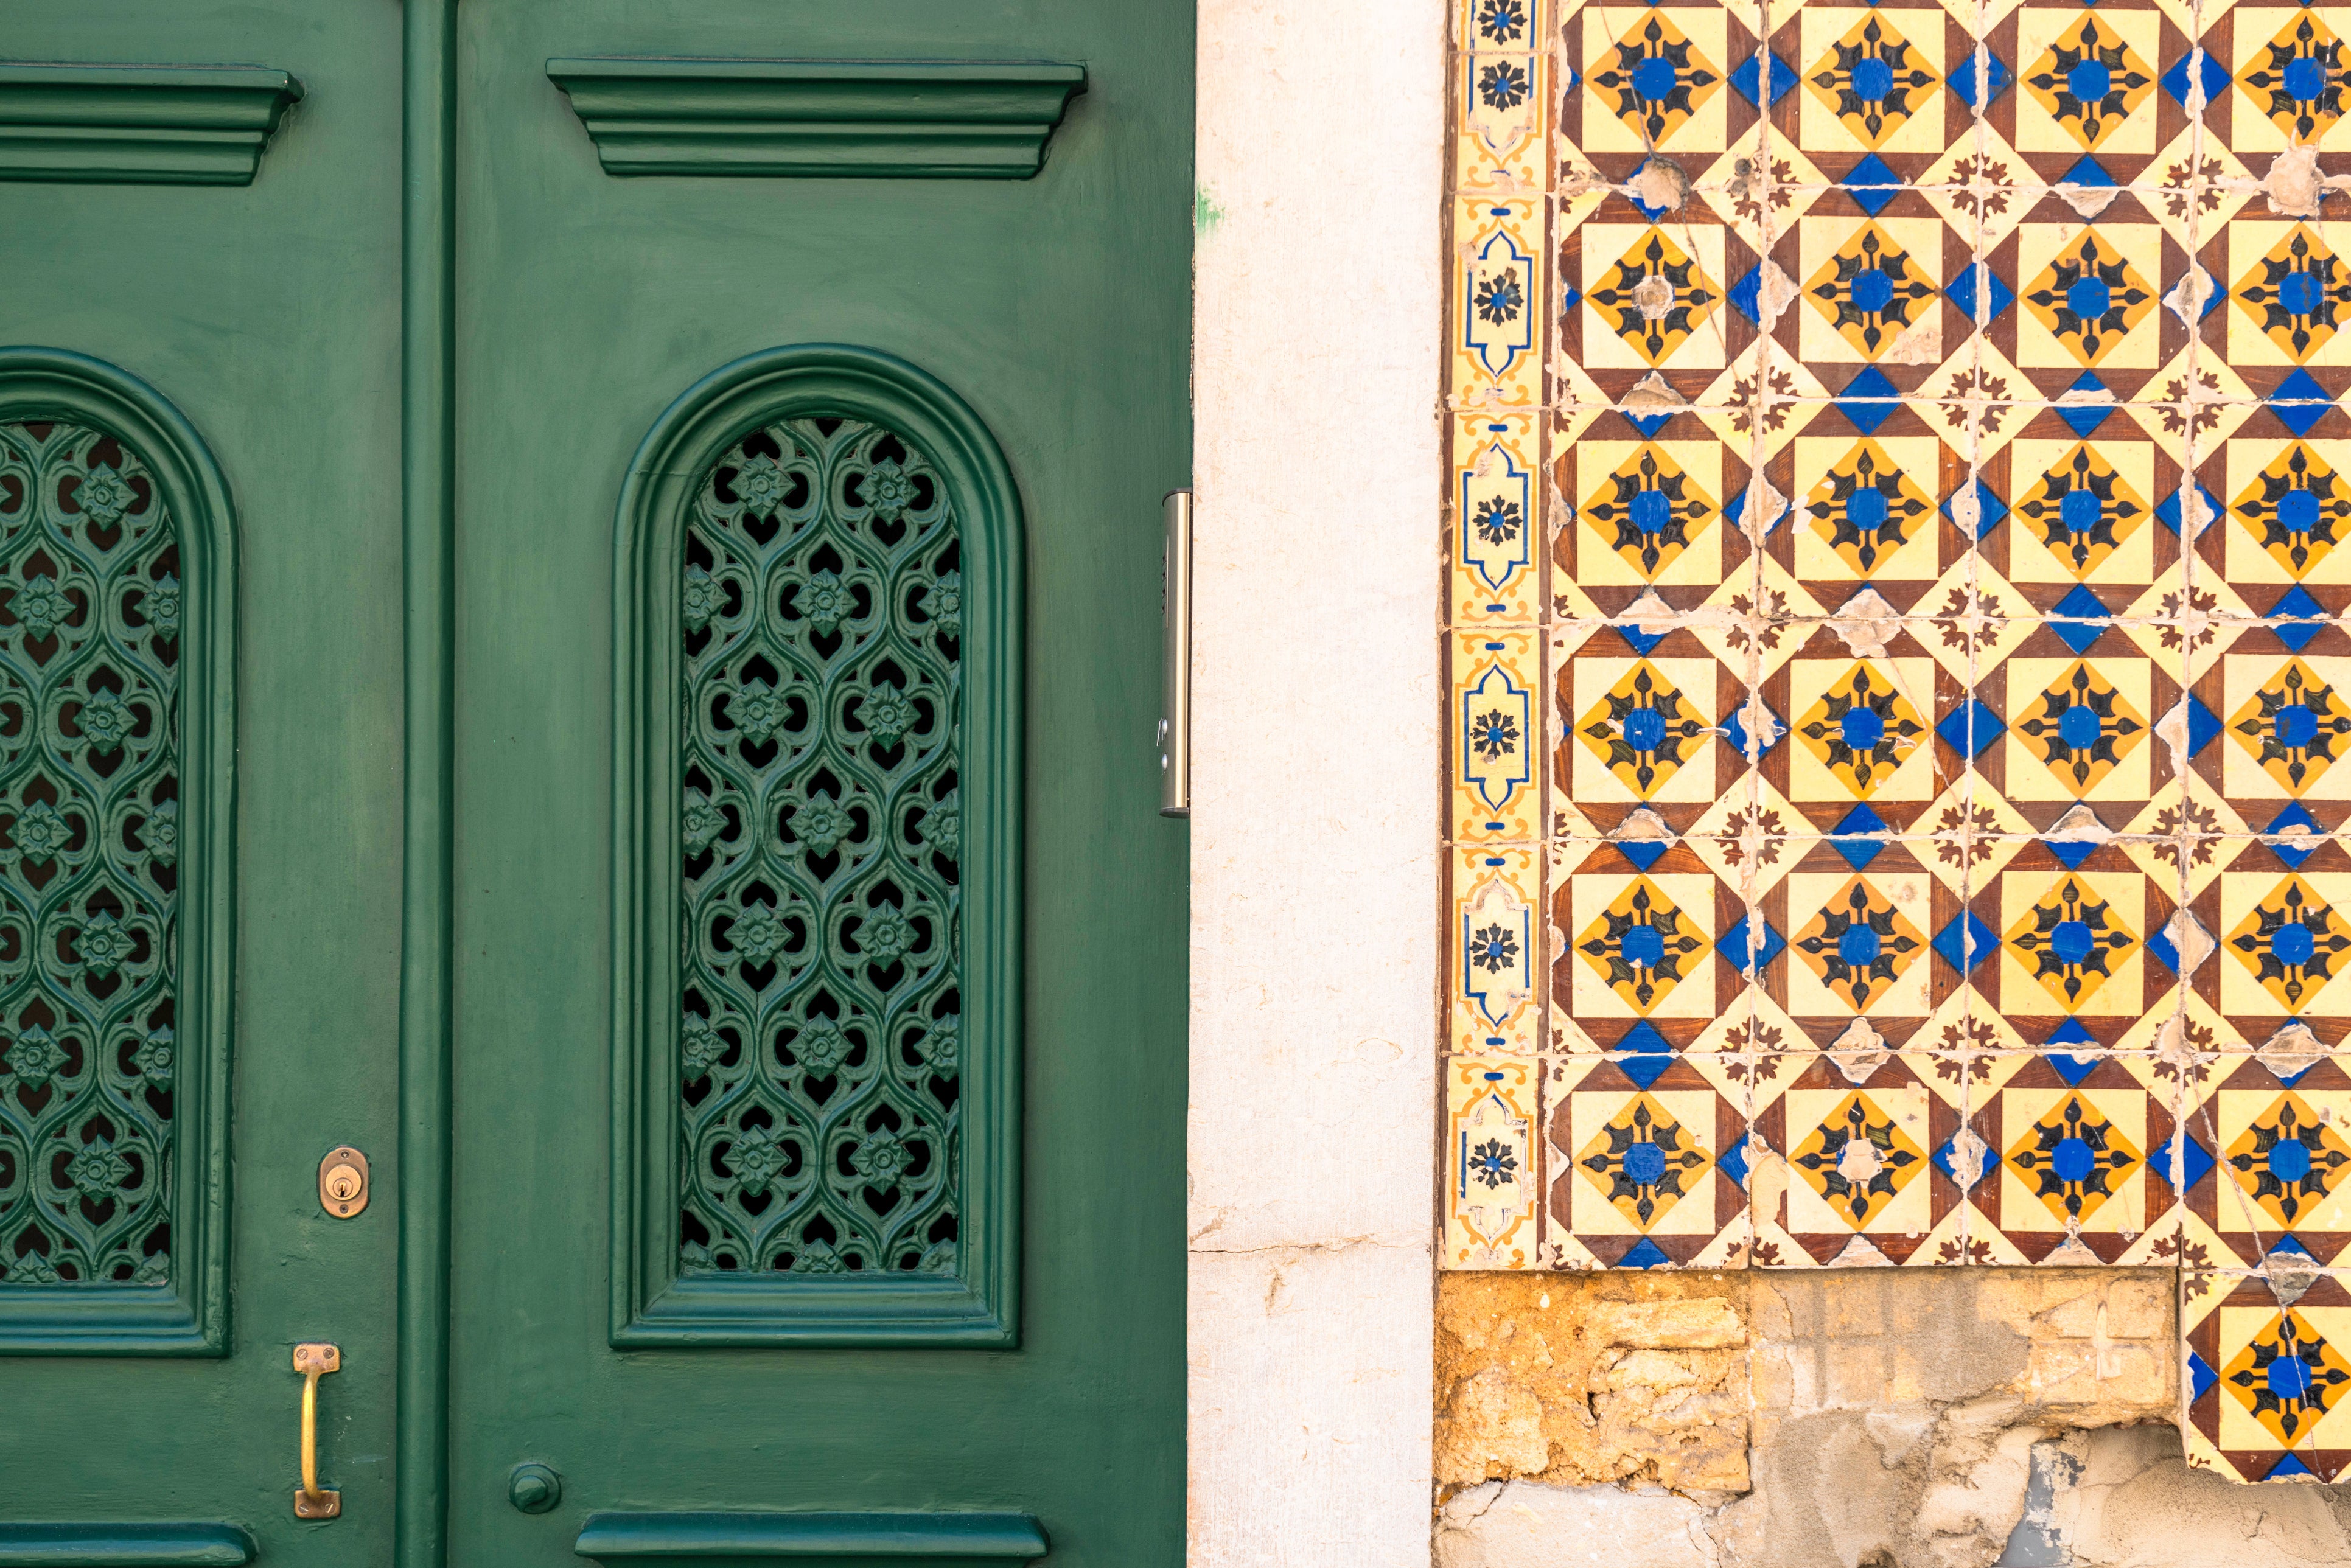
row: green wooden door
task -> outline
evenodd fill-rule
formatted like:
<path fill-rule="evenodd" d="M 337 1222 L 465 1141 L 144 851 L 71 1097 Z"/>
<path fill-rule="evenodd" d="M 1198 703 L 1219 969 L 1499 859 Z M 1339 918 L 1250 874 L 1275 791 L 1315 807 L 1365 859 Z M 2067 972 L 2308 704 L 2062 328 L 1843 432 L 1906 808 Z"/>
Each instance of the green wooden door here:
<path fill-rule="evenodd" d="M 151 467 L 173 465 L 181 526 L 188 659 L 178 670 L 181 872 L 156 873 L 144 822 L 172 789 L 103 802 L 125 899 L 65 910 L 38 930 L 71 968 L 96 918 L 178 920 L 181 1117 L 171 1272 L 145 1281 L 192 1315 L 175 1345 L 62 1344 L 38 1317 L 73 1281 L 0 1289 L 0 1548 L 48 1561 L 23 1521 L 214 1521 L 278 1556 L 344 1563 L 852 1560 L 1174 1563 L 1182 1552 L 1182 1139 L 1185 841 L 1156 812 L 1159 493 L 1186 478 L 1191 9 L 1181 4 L 894 5 L 483 0 L 189 9 L 118 0 L 66 15 L 7 4 L 11 50 L 55 59 L 257 65 L 157 134 L 158 78 L 73 87 L 99 135 L 36 134 L 55 165 L 0 180 L 0 339 L 88 354 L 153 392 Z M 343 1516 L 295 1521 L 296 1343 L 335 1342 L 346 1368 L 322 1385 L 321 1466 Z M 301 91 L 246 185 L 225 151 L 270 70 Z M 346 1143 L 375 1160 L 374 1202 L 353 1220 L 320 1209 L 319 1157 Z M 58 121 L 54 83 L 0 79 L 0 120 Z M 75 674 L 58 734 L 114 722 L 108 681 Z M 108 1014 L 108 1093 L 135 1090 L 145 1040 Z M 0 442 L 40 422 L 0 364 Z M 78 486 L 116 450 L 86 444 L 47 462 Z M 150 591 L 124 577 L 114 631 L 139 632 Z M 225 1239 L 209 1298 L 183 1248 Z M 27 874 L 15 837 L 0 846 L 0 893 Z"/>
<path fill-rule="evenodd" d="M 388 1562 L 393 1505 L 395 1145 L 402 759 L 399 82 L 397 7 L 183 6 L 98 0 L 83 6 L 0 6 L 0 49 L 31 60 L 255 66 L 246 72 L 139 68 L 59 73 L 0 66 L 0 1560 L 313 1563 Z M 319 1390 L 320 1479 L 342 1494 L 342 1518 L 298 1521 L 298 1343 L 337 1343 L 343 1364 Z M 375 1155 L 376 1200 L 351 1219 L 329 1218 L 317 1195 L 320 1156 L 344 1144 Z M 254 179 L 265 130 L 303 92 Z"/>
<path fill-rule="evenodd" d="M 452 1528 L 482 1563 L 562 1563 L 589 1516 L 734 1511 L 997 1511 L 1034 1517 L 1069 1565 L 1176 1563 L 1182 1554 L 1181 1155 L 1186 860 L 1182 831 L 1156 816 L 1158 497 L 1186 477 L 1191 7 L 1061 0 L 1011 4 L 468 5 L 458 10 L 458 900 Z M 595 1537 L 617 1562 L 747 1527 L 608 1517 Z M 1039 61 L 994 70 L 835 75 L 695 57 Z M 561 1506 L 532 1516 L 509 1502 L 510 1472 L 533 1461 L 561 1474 Z M 841 177 L 956 164 L 989 177 Z M 727 175 L 741 165 L 807 168 L 795 178 Z"/>

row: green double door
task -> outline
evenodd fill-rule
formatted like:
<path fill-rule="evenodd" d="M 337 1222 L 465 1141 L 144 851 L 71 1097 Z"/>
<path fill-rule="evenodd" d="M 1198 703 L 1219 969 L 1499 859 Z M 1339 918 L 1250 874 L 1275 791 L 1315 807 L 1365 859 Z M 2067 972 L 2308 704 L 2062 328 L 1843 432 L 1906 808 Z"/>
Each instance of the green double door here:
<path fill-rule="evenodd" d="M 509 1563 L 716 1562 L 1175 1563 L 1182 1553 L 1184 841 L 1157 813 L 1159 494 L 1186 481 L 1192 23 L 1186 4 L 406 1 L 0 4 L 0 1563 Z M 315 1387 L 318 1501 L 302 1489 L 302 1344 L 336 1347 Z M 365 1156 L 365 1207 L 327 1189 L 336 1149 Z"/>

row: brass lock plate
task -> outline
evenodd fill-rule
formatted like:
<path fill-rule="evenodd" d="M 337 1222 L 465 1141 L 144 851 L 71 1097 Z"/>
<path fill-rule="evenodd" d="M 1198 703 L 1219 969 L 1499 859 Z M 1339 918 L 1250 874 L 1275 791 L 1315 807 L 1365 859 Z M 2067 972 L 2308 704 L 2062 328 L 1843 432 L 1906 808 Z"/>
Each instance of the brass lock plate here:
<path fill-rule="evenodd" d="M 344 1146 L 331 1150 L 322 1158 L 319 1170 L 319 1197 L 321 1207 L 329 1215 L 342 1218 L 353 1218 L 367 1209 L 370 1186 L 369 1164 L 365 1155 L 354 1148 Z"/>

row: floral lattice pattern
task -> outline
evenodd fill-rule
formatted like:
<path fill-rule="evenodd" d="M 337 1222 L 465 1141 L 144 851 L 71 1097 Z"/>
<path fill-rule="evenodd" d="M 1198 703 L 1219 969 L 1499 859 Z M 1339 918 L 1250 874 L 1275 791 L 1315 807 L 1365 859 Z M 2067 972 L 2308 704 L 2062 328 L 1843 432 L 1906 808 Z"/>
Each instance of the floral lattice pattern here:
<path fill-rule="evenodd" d="M 687 533 L 681 622 L 685 653 L 684 1008 L 680 1077 L 683 1269 L 835 1275 L 954 1270 L 957 1239 L 960 933 L 958 928 L 961 582 L 958 525 L 926 457 L 890 431 L 844 419 L 799 419 L 752 434 L 724 455 L 703 481 Z"/>
<path fill-rule="evenodd" d="M 177 527 L 141 457 L 107 432 L 61 423 L 0 425 L 0 1274 L 10 1286 L 161 1285 L 170 1281 L 179 850 L 179 685 L 181 612 Z"/>

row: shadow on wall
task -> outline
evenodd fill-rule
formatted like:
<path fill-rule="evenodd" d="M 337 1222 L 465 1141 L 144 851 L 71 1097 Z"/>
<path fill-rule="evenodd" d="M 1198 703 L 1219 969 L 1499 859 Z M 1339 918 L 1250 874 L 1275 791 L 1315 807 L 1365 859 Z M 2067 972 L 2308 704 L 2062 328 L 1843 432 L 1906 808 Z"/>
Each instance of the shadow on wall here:
<path fill-rule="evenodd" d="M 1437 1359 L 1437 1568 L 2240 1568 L 2351 1563 L 2351 1490 L 2288 1483 L 2248 1487 L 2187 1465 L 2177 1426 L 2177 1312 L 2171 1271 L 1974 1270 L 1441 1276 Z"/>

